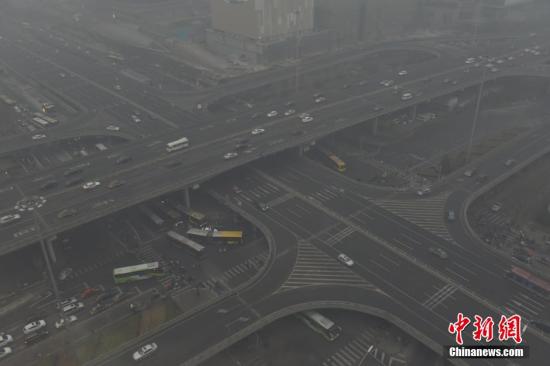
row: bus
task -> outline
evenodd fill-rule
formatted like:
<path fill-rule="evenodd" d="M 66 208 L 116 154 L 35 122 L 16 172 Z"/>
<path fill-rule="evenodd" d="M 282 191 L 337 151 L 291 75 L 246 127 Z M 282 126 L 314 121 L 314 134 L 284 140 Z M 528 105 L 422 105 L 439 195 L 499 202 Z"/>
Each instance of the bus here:
<path fill-rule="evenodd" d="M 219 230 L 221 231 L 213 231 L 212 234 L 212 238 L 213 238 L 218 241 L 228 244 L 242 244 L 243 240 L 243 232 L 241 231 L 225 231 Z"/>
<path fill-rule="evenodd" d="M 49 126 L 49 123 L 45 120 L 42 118 L 38 117 L 34 117 L 33 119 L 32 117 L 32 121 L 40 127 L 44 128 Z"/>
<path fill-rule="evenodd" d="M 334 154 L 320 147 L 317 147 L 317 150 L 327 159 L 331 166 L 335 167 L 339 172 L 345 172 L 346 170 L 346 166 L 345 162 L 341 160 L 341 159 Z"/>
<path fill-rule="evenodd" d="M 186 148 L 189 146 L 189 140 L 185 137 L 180 138 L 180 139 L 170 142 L 166 144 L 166 150 L 167 152 L 171 152 Z"/>
<path fill-rule="evenodd" d="M 116 61 L 123 61 L 125 60 L 123 56 L 119 54 L 112 52 L 107 55 L 108 58 L 113 60 Z"/>
<path fill-rule="evenodd" d="M 201 238 L 206 239 L 211 237 L 211 231 L 196 228 L 192 228 L 186 231 L 188 236 L 193 236 Z"/>
<path fill-rule="evenodd" d="M 175 208 L 184 214 L 187 218 L 189 223 L 194 226 L 200 227 L 206 224 L 207 224 L 207 219 L 206 215 L 199 212 L 191 209 L 180 204 L 175 204 Z"/>
<path fill-rule="evenodd" d="M 519 267 L 514 266 L 506 273 L 506 277 L 507 277 L 522 286 L 546 298 L 550 298 L 550 284 L 548 281 L 544 280 Z"/>
<path fill-rule="evenodd" d="M 166 204 L 164 203 L 157 202 L 153 205 L 157 210 L 166 216 L 167 216 L 172 220 L 176 221 L 180 221 L 182 219 L 182 215 L 176 211 Z"/>
<path fill-rule="evenodd" d="M 6 105 L 13 106 L 16 104 L 15 100 L 14 100 L 10 98 L 5 95 L 0 95 L 0 98 Z"/>
<path fill-rule="evenodd" d="M 145 263 L 131 266 L 116 268 L 113 271 L 113 279 L 116 284 L 120 284 L 135 281 L 149 279 L 155 277 L 160 277 L 164 275 L 164 272 L 160 266 L 159 262 L 153 262 L 149 263 Z"/>
<path fill-rule="evenodd" d="M 340 158 L 333 154 L 328 155 L 328 157 L 329 159 L 339 172 L 345 172 L 346 170 L 346 166 L 345 162 L 340 159 Z"/>
<path fill-rule="evenodd" d="M 158 227 L 162 227 L 164 225 L 165 221 L 159 216 L 147 207 L 141 207 L 141 211 L 144 215 L 150 219 L 152 223 Z"/>
<path fill-rule="evenodd" d="M 316 311 L 305 311 L 297 314 L 297 316 L 309 327 L 313 330 L 323 335 L 327 340 L 332 341 L 338 338 L 341 332 L 341 328 L 332 321 Z"/>
<path fill-rule="evenodd" d="M 203 253 L 205 249 L 205 247 L 186 237 L 174 231 L 168 231 L 167 234 L 168 236 L 180 244 L 181 244 L 187 248 L 192 250 L 195 253 L 199 255 Z"/>
<path fill-rule="evenodd" d="M 58 120 L 54 118 L 47 116 L 42 115 L 38 117 L 44 120 L 49 123 L 49 124 L 54 125 L 58 123 Z"/>

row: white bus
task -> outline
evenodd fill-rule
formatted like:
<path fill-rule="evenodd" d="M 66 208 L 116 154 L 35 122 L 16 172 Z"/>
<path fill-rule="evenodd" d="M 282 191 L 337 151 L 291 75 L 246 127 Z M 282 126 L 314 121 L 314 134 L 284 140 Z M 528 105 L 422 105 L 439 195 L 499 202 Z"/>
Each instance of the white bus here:
<path fill-rule="evenodd" d="M 166 144 L 166 151 L 169 152 L 176 151 L 185 148 L 189 146 L 189 140 L 185 137 L 180 138 L 180 139 L 170 142 Z"/>
<path fill-rule="evenodd" d="M 113 276 L 114 282 L 118 284 L 141 280 L 149 279 L 155 277 L 159 277 L 164 275 L 164 273 L 158 262 L 153 262 L 149 263 L 145 263 L 131 266 L 124 267 L 114 268 L 113 272 Z"/>
<path fill-rule="evenodd" d="M 54 125 L 58 123 L 58 120 L 54 118 L 47 116 L 40 116 L 38 117 L 48 122 L 49 124 Z"/>
<path fill-rule="evenodd" d="M 318 312 L 314 311 L 303 311 L 305 312 L 298 313 L 297 316 L 299 318 L 309 327 L 315 331 L 323 335 L 327 340 L 332 341 L 339 337 L 341 332 L 341 328 L 332 321 L 324 316 Z"/>
<path fill-rule="evenodd" d="M 39 127 L 44 128 L 50 125 L 49 124 L 46 120 L 38 117 L 34 117 L 33 119 L 32 117 L 32 121 L 39 126 Z"/>
<path fill-rule="evenodd" d="M 201 245 L 174 231 L 168 231 L 167 234 L 169 237 L 181 244 L 190 249 L 197 254 L 202 254 L 206 248 Z"/>
<path fill-rule="evenodd" d="M 146 207 L 141 207 L 140 209 L 142 213 L 150 219 L 152 223 L 156 225 L 157 227 L 161 227 L 164 225 L 165 221 L 155 213 L 153 211 Z"/>

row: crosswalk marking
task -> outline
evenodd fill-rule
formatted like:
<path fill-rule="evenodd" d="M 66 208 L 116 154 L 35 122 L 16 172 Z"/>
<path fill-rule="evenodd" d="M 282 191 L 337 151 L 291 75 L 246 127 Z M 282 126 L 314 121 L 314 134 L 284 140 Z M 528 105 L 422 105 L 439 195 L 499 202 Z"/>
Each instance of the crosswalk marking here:
<path fill-rule="evenodd" d="M 364 279 L 333 258 L 329 256 L 310 243 L 305 241 L 298 242 L 298 251 L 296 261 L 292 271 L 281 287 L 280 291 L 288 290 L 306 286 L 321 285 L 341 285 L 343 284 L 353 286 L 369 286 L 369 283 Z"/>
<path fill-rule="evenodd" d="M 355 229 L 351 227 L 348 226 L 343 229 L 330 237 L 326 240 L 324 241 L 327 245 L 332 246 L 333 246 L 341 241 L 355 232 Z"/>
<path fill-rule="evenodd" d="M 422 305 L 428 309 L 432 310 L 444 301 L 454 293 L 457 289 L 453 284 L 447 284 L 441 288 L 437 291 L 425 301 Z"/>
<path fill-rule="evenodd" d="M 366 355 L 369 350 L 375 337 L 373 335 L 369 330 L 365 330 L 356 338 L 349 342 L 323 361 L 322 366 L 351 366 L 355 365 Z"/>
<path fill-rule="evenodd" d="M 99 268 L 107 265 L 126 254 L 126 250 L 119 250 L 108 257 L 99 262 L 94 263 L 89 265 L 80 267 L 72 272 L 68 277 L 69 280 L 79 277 L 83 275 Z"/>
<path fill-rule="evenodd" d="M 230 280 L 236 277 L 253 269 L 259 269 L 264 262 L 267 258 L 267 253 L 263 252 L 240 263 L 226 270 L 219 275 L 209 279 L 203 283 L 208 287 L 214 289 L 217 283 L 226 283 Z"/>
<path fill-rule="evenodd" d="M 374 199 L 370 200 L 376 205 L 394 214 L 399 216 L 408 221 L 448 241 L 454 242 L 448 230 L 445 220 L 445 206 L 449 193 L 439 194 L 441 195 L 415 200 L 406 201 L 396 200 Z"/>
<path fill-rule="evenodd" d="M 544 309 L 545 305 L 520 292 L 515 294 L 505 303 L 504 307 L 515 313 L 519 314 L 528 318 L 533 318 L 539 315 Z"/>

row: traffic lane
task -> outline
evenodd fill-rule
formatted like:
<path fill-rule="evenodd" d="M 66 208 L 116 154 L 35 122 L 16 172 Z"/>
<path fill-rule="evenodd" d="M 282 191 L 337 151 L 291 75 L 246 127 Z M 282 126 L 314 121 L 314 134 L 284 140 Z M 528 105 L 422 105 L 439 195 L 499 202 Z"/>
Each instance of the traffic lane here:
<path fill-rule="evenodd" d="M 394 99 L 393 97 L 392 99 Z"/>
<path fill-rule="evenodd" d="M 437 344 L 443 344 L 442 340 L 448 338 L 447 326 L 446 322 L 437 323 L 429 320 L 433 313 L 421 308 L 409 307 L 407 303 L 394 298 L 377 289 L 341 286 L 308 286 L 302 288 L 280 292 L 259 303 L 255 304 L 255 309 L 262 314 L 271 314 L 275 315 L 281 310 L 292 305 L 306 304 L 315 302 L 319 303 L 319 308 L 350 308 L 355 311 L 363 311 L 380 315 L 401 328 L 403 323 L 408 325 L 414 330 L 423 335 Z M 434 351 L 441 352 L 440 347 L 434 345 Z M 391 320 L 385 317 L 394 317 Z M 360 306 L 366 306 L 362 310 Z"/>
<path fill-rule="evenodd" d="M 490 300 L 497 304 L 501 304 L 505 302 L 513 288 L 509 281 L 505 280 L 504 275 L 510 265 L 506 265 L 499 269 L 494 268 L 493 256 L 488 253 L 484 256 L 477 253 L 469 253 L 462 250 L 458 247 L 449 243 L 443 246 L 446 242 L 440 239 L 438 247 L 443 247 L 449 256 L 448 260 L 443 260 L 429 252 L 430 245 L 427 241 L 422 229 L 412 230 L 406 230 L 406 234 L 397 230 L 394 225 L 384 227 L 383 223 L 388 219 L 372 216 L 366 218 L 362 216 L 355 219 L 361 226 L 367 227 L 376 235 L 384 238 L 393 245 L 401 249 L 408 247 L 408 254 L 447 277 L 479 294 L 486 293 L 491 295 Z"/>
<path fill-rule="evenodd" d="M 446 283 L 419 268 L 397 257 L 393 256 L 391 252 L 380 251 L 376 244 L 358 234 L 351 234 L 355 237 L 349 237 L 339 244 L 337 249 L 349 255 L 357 263 L 351 268 L 392 298 L 411 312 L 423 316 L 424 321 L 441 330 L 446 337 L 431 338 L 442 345 L 453 344 L 454 338 L 446 330 L 449 323 L 455 321 L 458 311 L 470 316 L 477 314 L 484 316 L 492 315 L 494 319 L 499 319 L 500 313 L 495 313 L 492 308 L 486 306 L 478 300 L 466 295 L 461 289 Z M 392 314 L 402 318 L 410 324 L 410 317 L 404 317 L 401 312 Z M 474 344 L 472 340 L 465 337 L 469 344 Z M 534 342 L 540 345 L 540 338 Z M 502 344 L 496 341 L 495 344 Z"/>
<path fill-rule="evenodd" d="M 160 349 L 150 359 L 144 359 L 141 363 L 145 365 L 177 365 L 199 353 L 209 346 L 217 343 L 248 325 L 249 320 L 256 319 L 256 315 L 249 310 L 245 309 L 242 301 L 234 296 L 230 297 L 210 307 L 179 322 L 165 330 L 145 338 L 142 344 L 156 342 Z M 132 355 L 137 349 L 137 347 L 100 363 L 104 365 L 135 365 Z M 239 318 L 246 318 L 248 321 L 240 321 Z"/>
<path fill-rule="evenodd" d="M 282 203 L 269 209 L 271 219 L 276 220 L 295 235 L 295 237 L 303 239 L 310 238 L 327 227 L 333 225 L 334 220 L 323 212 L 297 198 L 292 198 Z"/>

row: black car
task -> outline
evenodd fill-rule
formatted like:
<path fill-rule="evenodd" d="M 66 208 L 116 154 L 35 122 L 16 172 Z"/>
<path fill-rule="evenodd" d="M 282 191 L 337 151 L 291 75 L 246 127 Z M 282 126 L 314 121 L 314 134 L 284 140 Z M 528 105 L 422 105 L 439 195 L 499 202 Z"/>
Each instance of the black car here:
<path fill-rule="evenodd" d="M 83 178 L 79 177 L 68 180 L 68 181 L 65 182 L 65 186 L 68 187 L 70 187 L 79 184 L 83 182 Z"/>
<path fill-rule="evenodd" d="M 170 168 L 177 166 L 181 164 L 181 161 L 170 161 L 166 163 L 165 162 L 164 166 Z"/>
<path fill-rule="evenodd" d="M 116 164 L 123 164 L 128 162 L 132 160 L 133 159 L 129 156 L 120 156 L 120 157 L 116 159 Z"/>
<path fill-rule="evenodd" d="M 73 168 L 64 172 L 64 176 L 68 177 L 69 176 L 75 175 L 81 173 L 83 170 L 80 168 Z"/>
<path fill-rule="evenodd" d="M 256 204 L 259 209 L 264 212 L 268 210 L 269 208 L 269 207 L 266 203 L 262 202 L 257 202 Z"/>
<path fill-rule="evenodd" d="M 25 338 L 24 342 L 26 345 L 30 345 L 38 342 L 46 338 L 49 334 L 49 332 L 45 330 L 40 332 L 34 333 L 30 335 Z"/>
<path fill-rule="evenodd" d="M 98 304 L 104 302 L 113 298 L 118 294 L 119 294 L 119 290 L 116 288 L 112 288 L 106 290 L 101 294 L 97 296 L 95 303 Z"/>
<path fill-rule="evenodd" d="M 47 190 L 52 188 L 56 186 L 59 183 L 55 180 L 51 180 L 47 181 L 41 185 L 41 189 L 43 190 Z"/>

